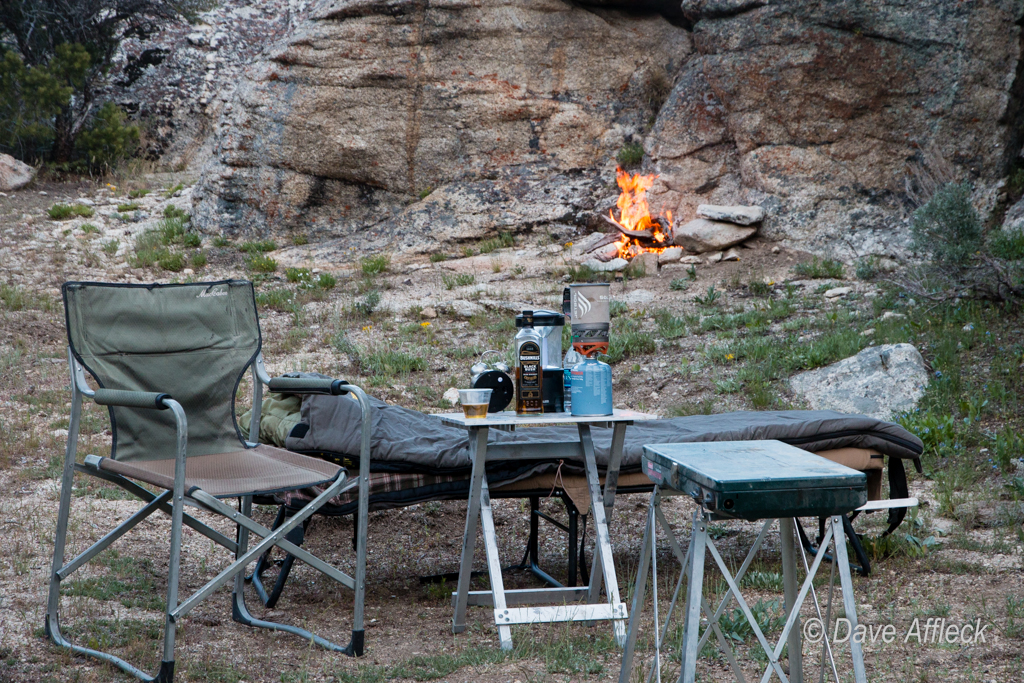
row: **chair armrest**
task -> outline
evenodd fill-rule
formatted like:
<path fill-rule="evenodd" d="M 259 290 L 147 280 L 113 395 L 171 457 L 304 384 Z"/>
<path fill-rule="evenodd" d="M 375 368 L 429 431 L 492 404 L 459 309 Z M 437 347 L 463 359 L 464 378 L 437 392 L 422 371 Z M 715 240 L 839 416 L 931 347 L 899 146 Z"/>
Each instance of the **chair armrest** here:
<path fill-rule="evenodd" d="M 171 398 L 170 394 L 155 392 L 145 392 L 99 388 L 95 392 L 93 397 L 96 403 L 103 405 L 164 410 L 168 408 L 164 401 Z"/>
<path fill-rule="evenodd" d="M 325 394 L 337 396 L 349 392 L 347 381 L 334 379 L 274 377 L 267 383 L 270 391 L 277 393 L 306 394 Z"/>

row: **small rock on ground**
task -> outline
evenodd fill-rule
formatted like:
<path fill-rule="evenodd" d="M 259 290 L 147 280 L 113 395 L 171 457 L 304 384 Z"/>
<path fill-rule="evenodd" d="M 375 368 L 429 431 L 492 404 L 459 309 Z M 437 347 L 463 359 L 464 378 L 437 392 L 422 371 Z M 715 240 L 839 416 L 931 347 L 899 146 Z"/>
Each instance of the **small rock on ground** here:
<path fill-rule="evenodd" d="M 827 290 L 823 295 L 827 298 L 836 298 L 844 296 L 852 292 L 852 287 L 838 287 Z"/>
<path fill-rule="evenodd" d="M 602 262 L 596 259 L 587 260 L 583 265 L 588 267 L 595 272 L 611 272 L 623 270 L 628 264 L 627 260 L 620 258 L 616 258 L 606 262 Z"/>
<path fill-rule="evenodd" d="M 17 190 L 22 188 L 31 182 L 34 178 L 36 174 L 35 168 L 24 163 L 7 154 L 0 154 L 0 191 L 8 192 Z"/>

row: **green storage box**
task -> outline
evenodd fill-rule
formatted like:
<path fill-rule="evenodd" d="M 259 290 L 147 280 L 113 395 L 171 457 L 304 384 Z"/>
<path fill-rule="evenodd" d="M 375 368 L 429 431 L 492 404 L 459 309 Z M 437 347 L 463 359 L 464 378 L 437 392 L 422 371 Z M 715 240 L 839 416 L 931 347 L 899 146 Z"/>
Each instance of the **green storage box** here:
<path fill-rule="evenodd" d="M 654 483 L 689 495 L 717 518 L 750 520 L 810 516 L 827 516 L 847 513 L 867 503 L 866 474 L 778 441 L 735 441 L 644 445 L 643 471 Z"/>

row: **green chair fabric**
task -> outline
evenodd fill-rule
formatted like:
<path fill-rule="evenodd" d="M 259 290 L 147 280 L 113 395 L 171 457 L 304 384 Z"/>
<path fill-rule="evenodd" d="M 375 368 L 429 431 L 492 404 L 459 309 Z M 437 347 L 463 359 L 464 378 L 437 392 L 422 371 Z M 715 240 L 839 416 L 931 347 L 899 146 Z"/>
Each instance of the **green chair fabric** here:
<path fill-rule="evenodd" d="M 252 283 L 230 280 L 212 283 L 135 285 L 72 282 L 63 288 L 68 335 L 72 353 L 103 388 L 167 393 L 185 409 L 189 428 L 189 457 L 238 450 L 246 441 L 235 422 L 234 401 L 240 379 L 261 350 L 261 337 Z M 173 459 L 176 445 L 173 415 L 165 411 L 110 406 L 113 438 L 110 457 L 118 461 Z"/>

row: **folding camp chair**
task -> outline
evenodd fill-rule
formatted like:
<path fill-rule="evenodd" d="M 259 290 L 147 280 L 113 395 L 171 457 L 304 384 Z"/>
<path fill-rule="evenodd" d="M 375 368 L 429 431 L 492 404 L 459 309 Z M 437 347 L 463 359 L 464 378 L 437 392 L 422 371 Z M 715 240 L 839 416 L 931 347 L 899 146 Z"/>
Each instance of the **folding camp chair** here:
<path fill-rule="evenodd" d="M 252 283 L 232 280 L 220 282 L 170 285 L 130 285 L 72 282 L 63 285 L 71 376 L 72 404 L 45 626 L 46 633 L 57 645 L 110 662 L 142 680 L 168 682 L 174 678 L 175 623 L 202 601 L 233 578 L 233 619 L 248 625 L 292 633 L 328 649 L 358 656 L 362 654 L 371 413 L 369 400 L 360 389 L 337 379 L 269 378 L 262 361 L 260 332 Z M 162 664 L 152 677 L 115 655 L 72 644 L 59 632 L 60 583 L 158 509 L 172 517 Z M 344 648 L 298 627 L 255 619 L 246 608 L 243 593 L 245 567 L 274 544 L 355 591 L 352 641 Z M 352 482 L 344 469 L 322 460 L 257 443 L 263 383 L 278 392 L 349 395 L 359 402 L 362 414 L 362 437 L 358 479 Z M 84 473 L 117 484 L 147 504 L 67 564 L 64 560 L 74 473 Z M 354 579 L 290 542 L 286 536 L 332 497 L 359 485 L 358 540 Z M 236 559 L 185 601 L 177 599 L 183 524 L 233 552 Z M 323 492 L 273 532 L 251 518 L 252 497 L 313 486 L 325 486 Z M 83 396 L 109 407 L 112 439 L 110 457 L 86 456 L 81 464 L 75 462 Z M 235 421 L 234 401 L 240 381 L 250 368 L 253 376 L 253 412 L 247 441 Z M 236 541 L 183 512 L 185 504 L 225 516 L 236 524 Z M 84 374 L 89 371 L 100 388 L 91 390 Z M 238 510 L 222 502 L 223 498 L 239 498 Z M 251 532 L 263 539 L 250 548 L 247 539 Z M 137 481 L 163 491 L 154 494 Z"/>

